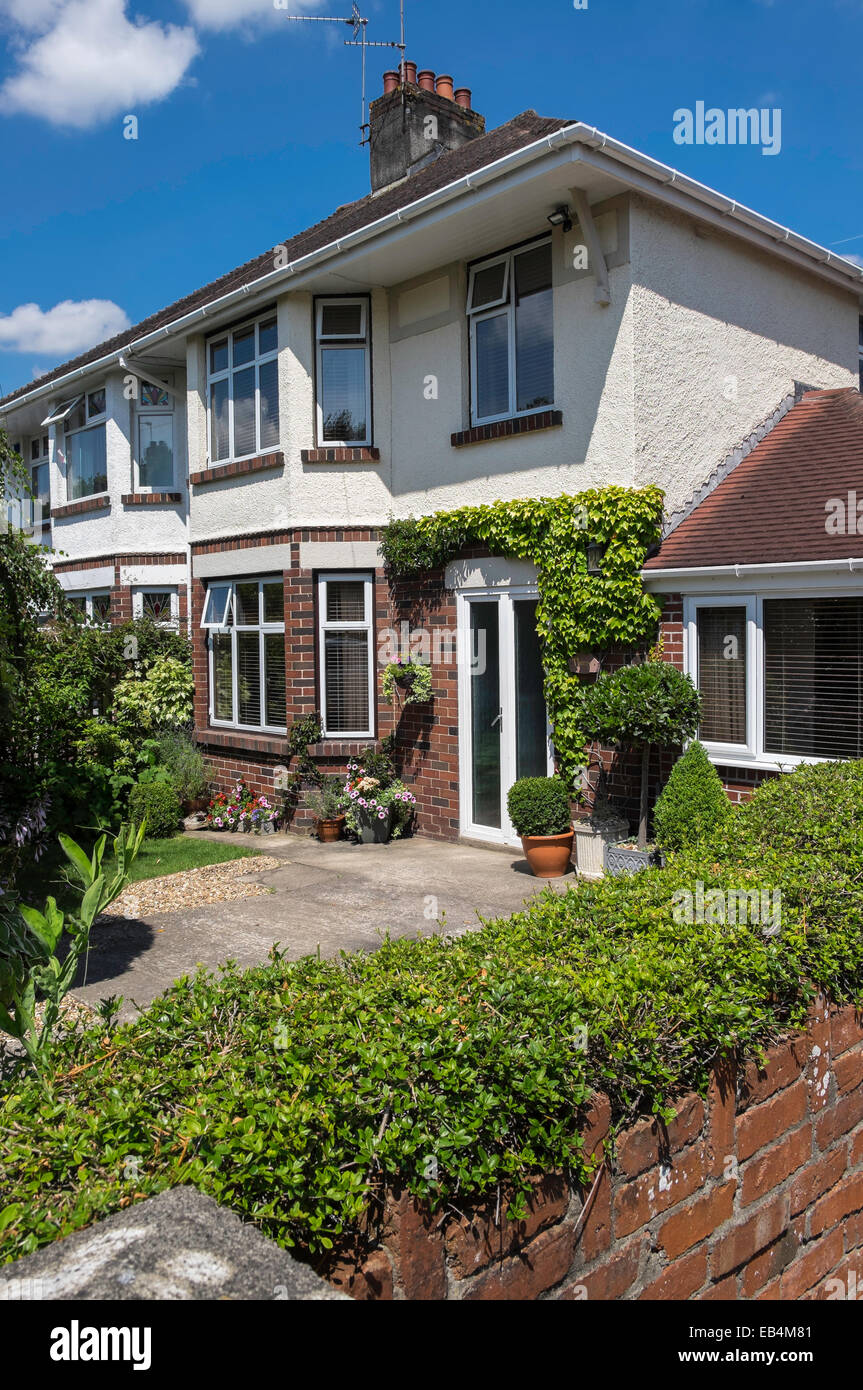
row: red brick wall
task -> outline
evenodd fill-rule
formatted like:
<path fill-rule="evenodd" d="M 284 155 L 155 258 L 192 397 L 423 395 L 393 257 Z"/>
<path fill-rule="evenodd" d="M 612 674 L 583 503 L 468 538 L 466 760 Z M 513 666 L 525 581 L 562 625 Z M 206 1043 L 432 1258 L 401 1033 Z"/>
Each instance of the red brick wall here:
<path fill-rule="evenodd" d="M 850 1008 L 828 1007 L 819 1000 L 806 1031 L 771 1049 L 761 1070 L 751 1063 L 740 1075 L 714 1072 L 706 1098 L 684 1095 L 666 1131 L 647 1118 L 617 1136 L 613 1156 L 608 1142 L 609 1108 L 604 1096 L 596 1097 L 584 1127 L 585 1150 L 604 1160 L 592 1182 L 581 1192 L 555 1174 L 536 1177 L 528 1218 L 508 1223 L 504 1203 L 496 1222 L 494 1201 L 432 1214 L 406 1194 L 390 1192 L 375 1247 L 360 1259 L 337 1258 L 325 1272 L 331 1282 L 359 1299 L 499 1300 L 549 1298 L 567 1300 L 790 1300 L 837 1297 L 853 1271 L 863 1293 L 863 1020 Z"/>
<path fill-rule="evenodd" d="M 111 602 L 111 625 L 116 626 L 132 619 L 132 588 L 120 584 L 120 566 L 134 566 L 159 565 L 186 566 L 187 556 L 181 553 L 160 553 L 155 554 L 127 554 L 55 564 L 53 568 L 56 574 L 74 573 L 80 577 L 80 587 L 86 590 L 92 586 L 88 577 L 88 572 L 111 565 L 115 573 L 110 590 Z M 180 632 L 185 632 L 188 613 L 186 587 L 180 584 L 178 590 Z"/>

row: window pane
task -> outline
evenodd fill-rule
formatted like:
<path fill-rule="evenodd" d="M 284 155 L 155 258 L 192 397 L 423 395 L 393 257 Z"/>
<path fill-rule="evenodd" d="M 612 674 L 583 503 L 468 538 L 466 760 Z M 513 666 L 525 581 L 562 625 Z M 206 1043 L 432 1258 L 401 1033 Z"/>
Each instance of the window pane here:
<path fill-rule="evenodd" d="M 851 597 L 764 601 L 765 691 L 765 751 L 831 758 L 860 757 L 863 752 L 863 600 Z"/>
<path fill-rule="evenodd" d="M 255 328 L 252 326 L 235 334 L 233 340 L 233 351 L 232 360 L 235 367 L 252 361 L 255 356 Z"/>
<path fill-rule="evenodd" d="M 365 630 L 344 632 L 326 632 L 325 637 L 325 679 L 326 697 L 325 722 L 328 733 L 360 733 L 369 730 L 369 634 Z"/>
<path fill-rule="evenodd" d="M 39 439 L 33 439 L 31 442 L 31 460 L 35 460 L 39 458 L 40 443 Z"/>
<path fill-rule="evenodd" d="M 88 417 L 91 418 L 103 414 L 106 407 L 106 396 L 104 387 L 89 394 L 87 398 L 88 410 Z"/>
<path fill-rule="evenodd" d="M 498 303 L 502 299 L 506 269 L 506 262 L 502 261 L 495 265 L 478 270 L 474 276 L 471 301 L 471 309 L 475 310 L 487 305 Z"/>
<path fill-rule="evenodd" d="M 255 368 L 248 368 L 234 374 L 234 456 L 239 457 L 254 453 L 256 448 L 255 407 Z"/>
<path fill-rule="evenodd" d="M 39 501 L 45 510 L 49 505 L 50 497 L 49 466 L 47 462 L 38 465 L 32 469 L 32 477 L 34 497 Z"/>
<path fill-rule="evenodd" d="M 236 637 L 237 647 L 238 691 L 238 722 L 242 724 L 259 725 L 261 721 L 260 678 L 260 641 L 258 632 L 238 632 Z"/>
<path fill-rule="evenodd" d="M 700 736 L 705 741 L 746 745 L 746 726 L 746 609 L 741 607 L 711 607 L 698 609 L 697 621 L 698 643 L 698 682 L 703 702 Z"/>
<path fill-rule="evenodd" d="M 232 636 L 228 633 L 215 633 L 213 637 L 213 667 L 214 689 L 213 699 L 214 717 L 220 720 L 233 721 L 232 666 Z"/>
<path fill-rule="evenodd" d="M 211 374 L 223 371 L 228 367 L 228 346 L 227 339 L 224 339 L 210 345 L 210 372 Z"/>
<path fill-rule="evenodd" d="M 152 407 L 169 407 L 172 402 L 168 392 L 151 383 L 141 382 L 141 405 Z"/>
<path fill-rule="evenodd" d="M 259 366 L 260 430 L 260 445 L 262 449 L 277 445 L 279 441 L 279 408 L 278 385 L 278 362 L 274 359 Z"/>
<path fill-rule="evenodd" d="M 363 305 L 358 303 L 352 304 L 323 304 L 321 316 L 321 335 L 329 337 L 356 337 L 362 334 Z"/>
<path fill-rule="evenodd" d="M 283 634 L 266 633 L 264 639 L 266 724 L 280 727 L 286 725 L 286 690 L 285 639 Z"/>
<path fill-rule="evenodd" d="M 64 428 L 67 435 L 72 432 L 84 427 L 87 423 L 86 416 L 85 405 L 83 397 L 74 407 L 66 417 L 64 423 Z"/>
<path fill-rule="evenodd" d="M 365 581 L 343 580 L 331 580 L 326 582 L 326 622 L 365 622 Z"/>
<path fill-rule="evenodd" d="M 139 479 L 142 487 L 171 489 L 174 481 L 173 462 L 173 415 L 158 415 L 154 416 L 142 416 L 139 421 L 140 445 Z"/>
<path fill-rule="evenodd" d="M 282 582 L 265 582 L 263 586 L 263 606 L 265 623 L 280 623 L 284 621 L 284 594 Z"/>
<path fill-rule="evenodd" d="M 518 410 L 536 409 L 552 403 L 554 398 L 551 266 L 551 247 L 546 245 L 517 256 L 514 261 L 516 304 L 516 382 Z"/>
<path fill-rule="evenodd" d="M 221 625 L 224 620 L 225 611 L 230 590 L 230 586 L 226 584 L 210 585 L 207 593 L 204 612 L 204 623 Z"/>
<path fill-rule="evenodd" d="M 257 581 L 248 581 L 236 584 L 235 619 L 237 625 L 259 625 L 259 589 Z"/>
<path fill-rule="evenodd" d="M 516 777 L 533 776 L 546 776 L 548 767 L 546 706 L 543 689 L 543 670 L 540 641 L 536 626 L 536 600 L 524 600 L 513 603 L 515 651 L 516 719 Z"/>
<path fill-rule="evenodd" d="M 491 416 L 507 414 L 509 406 L 508 322 L 506 314 L 502 313 L 477 322 L 475 327 L 477 396 L 476 409 L 478 418 L 483 419 Z"/>
<path fill-rule="evenodd" d="M 321 353 L 321 405 L 324 441 L 348 442 L 365 440 L 367 436 L 366 407 L 366 347 L 349 349 L 324 348 Z"/>
<path fill-rule="evenodd" d="M 258 328 L 259 338 L 259 354 L 262 355 L 266 353 L 277 349 L 277 319 L 274 317 L 261 323 Z"/>
<path fill-rule="evenodd" d="M 171 591 L 161 591 L 159 592 L 145 592 L 142 596 L 142 616 L 158 623 L 166 623 L 171 621 Z"/>
<path fill-rule="evenodd" d="M 103 595 L 93 595 L 92 600 L 92 617 L 94 622 L 99 624 L 104 625 L 110 622 L 110 612 L 111 606 L 110 595 L 105 594 Z"/>
<path fill-rule="evenodd" d="M 500 678 L 499 625 L 498 605 L 494 602 L 470 602 L 471 656 L 475 658 L 470 677 L 472 773 L 472 815 L 474 824 L 496 828 L 501 826 L 501 787 Z"/>
<path fill-rule="evenodd" d="M 230 453 L 229 432 L 228 393 L 229 389 L 227 379 L 211 385 L 211 456 L 214 461 L 228 458 Z"/>
<path fill-rule="evenodd" d="M 66 439 L 67 473 L 67 488 L 69 499 L 75 499 L 107 491 L 105 426 L 95 428 L 78 433 Z"/>

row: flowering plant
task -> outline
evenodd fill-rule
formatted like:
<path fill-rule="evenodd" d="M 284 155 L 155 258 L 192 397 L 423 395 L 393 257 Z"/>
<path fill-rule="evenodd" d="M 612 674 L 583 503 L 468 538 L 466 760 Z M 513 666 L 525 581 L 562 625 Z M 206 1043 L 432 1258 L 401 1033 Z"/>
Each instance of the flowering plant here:
<path fill-rule="evenodd" d="M 348 763 L 348 770 L 345 788 L 346 826 L 358 835 L 362 824 L 376 820 L 383 821 L 390 820 L 390 838 L 401 837 L 414 815 L 416 799 L 401 780 L 396 778 L 384 779 L 367 774 L 365 767 L 352 758 Z"/>
<path fill-rule="evenodd" d="M 260 833 L 262 825 L 278 820 L 278 813 L 264 795 L 255 795 L 241 778 L 230 793 L 218 792 L 210 803 L 207 815 L 207 823 L 212 829 Z"/>
<path fill-rule="evenodd" d="M 392 703 L 394 689 L 397 684 L 404 688 L 402 703 L 406 705 L 412 703 L 425 703 L 431 698 L 432 688 L 432 671 L 428 664 L 411 661 L 404 662 L 400 657 L 386 665 L 382 674 L 382 694 L 388 703 Z"/>

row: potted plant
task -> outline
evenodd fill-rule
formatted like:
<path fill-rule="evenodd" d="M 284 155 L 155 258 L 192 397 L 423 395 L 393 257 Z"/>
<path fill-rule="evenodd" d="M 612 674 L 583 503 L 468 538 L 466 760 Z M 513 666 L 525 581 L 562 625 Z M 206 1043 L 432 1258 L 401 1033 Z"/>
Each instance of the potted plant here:
<path fill-rule="evenodd" d="M 388 703 L 392 703 L 394 690 L 397 685 L 403 692 L 402 703 L 405 705 L 413 703 L 425 703 L 430 700 L 432 689 L 432 671 L 428 664 L 413 661 L 403 662 L 400 657 L 385 666 L 382 676 L 382 694 Z"/>
<path fill-rule="evenodd" d="M 603 743 L 641 750 L 641 766 L 638 837 L 633 847 L 619 841 L 605 846 L 605 869 L 612 873 L 631 872 L 661 860 L 654 848 L 649 850 L 647 840 L 649 762 L 652 748 L 679 746 L 695 733 L 700 717 L 700 697 L 690 678 L 668 663 L 651 659 L 600 676 L 594 685 L 583 690 L 581 714 L 582 726 L 589 737 Z"/>
<path fill-rule="evenodd" d="M 345 821 L 345 812 L 344 808 L 345 790 L 341 779 L 337 776 L 329 776 L 324 778 L 320 786 L 308 792 L 306 798 L 307 805 L 316 818 L 316 832 L 320 841 L 324 843 L 330 843 L 340 839 Z"/>
<path fill-rule="evenodd" d="M 574 834 L 571 822 L 569 794 L 565 783 L 558 777 L 526 777 L 518 780 L 509 789 L 507 802 L 510 818 L 520 838 L 528 864 L 535 876 L 543 878 L 563 877 L 570 865 Z"/>
<path fill-rule="evenodd" d="M 416 798 L 396 775 L 389 754 L 368 749 L 359 759 L 349 760 L 347 780 L 343 790 L 346 826 L 361 843 L 386 843 L 389 839 L 400 837 L 408 827 L 415 813 Z"/>

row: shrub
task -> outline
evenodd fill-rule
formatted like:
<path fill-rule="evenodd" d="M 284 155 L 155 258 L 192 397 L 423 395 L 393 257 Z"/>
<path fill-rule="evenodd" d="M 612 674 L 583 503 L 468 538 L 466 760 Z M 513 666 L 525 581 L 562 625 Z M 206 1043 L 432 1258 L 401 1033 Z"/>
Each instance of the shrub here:
<path fill-rule="evenodd" d="M 178 795 L 173 786 L 166 782 L 138 782 L 132 789 L 129 800 L 130 815 L 137 824 L 146 821 L 146 833 L 149 838 L 168 838 L 176 832 L 180 818 L 181 809 Z"/>
<path fill-rule="evenodd" d="M 346 796 L 345 784 L 338 775 L 330 775 L 325 777 L 320 787 L 310 790 L 306 796 L 306 802 L 309 809 L 319 820 L 334 820 L 344 813 Z"/>
<path fill-rule="evenodd" d="M 162 734 L 155 742 L 155 750 L 158 768 L 165 771 L 181 802 L 197 800 L 207 795 L 210 781 L 206 764 L 199 747 L 192 736 L 183 730 Z"/>
<path fill-rule="evenodd" d="M 524 777 L 515 782 L 509 789 L 507 800 L 509 815 L 518 834 L 524 836 L 547 836 L 563 834 L 571 828 L 571 816 L 568 791 L 562 780 L 556 777 Z"/>
<path fill-rule="evenodd" d="M 344 1233 L 360 1230 L 388 1182 L 441 1205 L 528 1188 L 530 1174 L 556 1168 L 582 1182 L 588 1173 L 578 1129 L 595 1090 L 610 1096 L 613 1132 L 640 1113 L 667 1115 L 673 1098 L 690 1087 L 706 1092 L 711 1068 L 730 1055 L 742 1062 L 804 1022 L 817 989 L 839 1003 L 863 999 L 863 764 L 807 768 L 762 789 L 700 848 L 683 852 L 670 866 L 535 897 L 525 911 L 456 938 L 385 940 L 377 952 L 291 961 L 275 950 L 271 964 L 241 973 L 236 966 L 178 981 L 135 1021 L 116 1030 L 106 1050 L 104 1024 L 59 1040 L 51 1088 L 21 1074 L 0 1099 L 4 1192 L 0 1260 L 15 1258 L 127 1205 L 130 1188 L 118 1180 L 131 1153 L 139 1157 L 134 1195 L 151 1195 L 180 1181 L 192 1183 L 287 1246 L 327 1248 Z M 673 915 L 676 896 L 694 890 L 698 879 L 709 892 L 769 886 L 782 890 L 782 932 L 767 935 L 758 924 L 698 920 L 682 929 Z"/>
<path fill-rule="evenodd" d="M 156 657 L 143 676 L 129 676 L 116 686 L 113 696 L 113 714 L 120 725 L 139 731 L 149 731 L 181 728 L 190 722 L 193 708 L 194 680 L 190 667 L 174 656 L 164 655 Z"/>
<path fill-rule="evenodd" d="M 654 832 L 657 843 L 667 850 L 681 850 L 716 829 L 731 812 L 730 804 L 717 772 L 700 743 L 695 740 L 675 763 L 668 780 L 654 807 Z"/>

